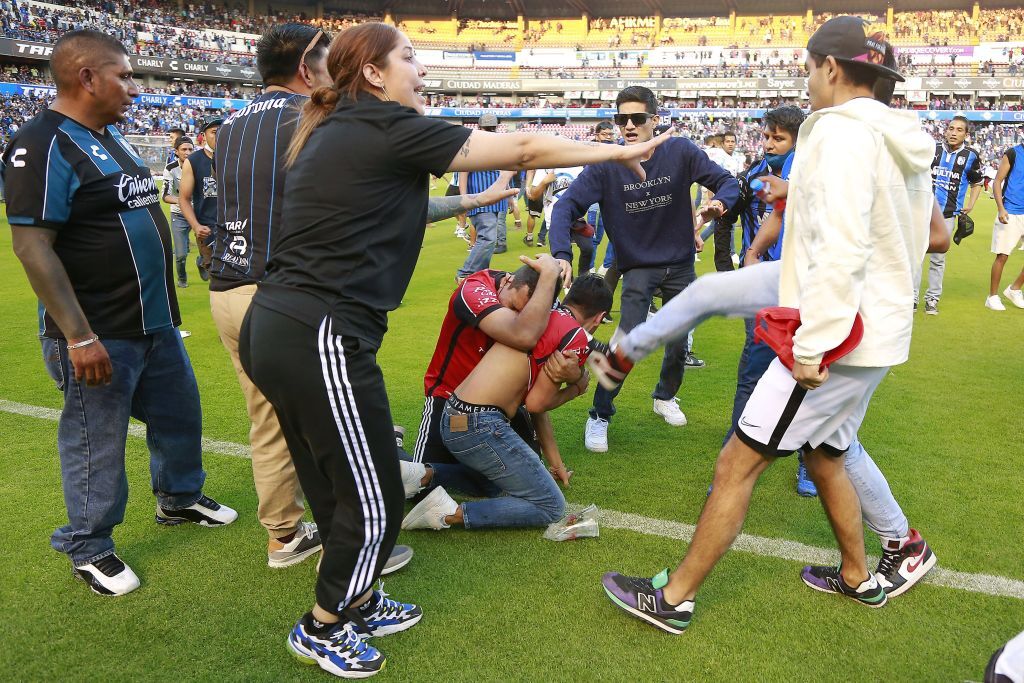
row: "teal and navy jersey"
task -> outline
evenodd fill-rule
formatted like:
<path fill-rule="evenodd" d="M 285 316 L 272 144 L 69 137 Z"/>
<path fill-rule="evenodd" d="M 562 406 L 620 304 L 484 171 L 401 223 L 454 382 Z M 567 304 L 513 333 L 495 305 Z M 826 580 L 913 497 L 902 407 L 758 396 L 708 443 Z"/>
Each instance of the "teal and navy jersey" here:
<path fill-rule="evenodd" d="M 261 281 L 280 230 L 285 184 L 285 156 L 299 121 L 301 108 L 309 98 L 294 93 L 275 91 L 259 96 L 227 119 L 218 131 L 216 152 L 217 220 L 212 229 L 213 241 L 210 290 L 221 291 Z"/>
<path fill-rule="evenodd" d="M 482 192 L 499 179 L 500 171 L 478 171 L 476 172 L 468 172 L 467 177 L 467 194 L 473 194 Z M 504 199 L 492 205 L 469 210 L 466 216 L 471 216 L 482 213 L 501 213 L 507 211 L 508 205 L 506 200 Z"/>
<path fill-rule="evenodd" d="M 78 301 L 93 331 L 101 337 L 134 337 L 170 329 L 180 324 L 179 309 L 172 280 L 170 231 L 160 204 L 160 192 L 148 167 L 114 126 L 108 126 L 101 132 L 94 131 L 57 112 L 46 109 L 19 130 L 4 152 L 2 169 L 9 222 L 15 231 L 21 226 L 32 226 L 56 231 L 54 250 L 65 268 Z M 61 338 L 63 334 L 49 315 L 44 316 L 44 335 Z"/>
<path fill-rule="evenodd" d="M 969 185 L 980 184 L 984 179 L 979 156 L 975 150 L 964 145 L 956 150 L 948 151 L 943 142 L 937 142 L 936 151 L 932 164 L 933 186 L 935 197 L 946 218 L 950 218 L 960 213 L 963 207 Z"/>

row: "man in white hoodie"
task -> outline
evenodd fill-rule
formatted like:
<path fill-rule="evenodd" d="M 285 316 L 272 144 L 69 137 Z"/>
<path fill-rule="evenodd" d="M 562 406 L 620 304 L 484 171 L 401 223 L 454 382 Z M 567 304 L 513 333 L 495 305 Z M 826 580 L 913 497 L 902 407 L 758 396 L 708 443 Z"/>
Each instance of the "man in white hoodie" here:
<path fill-rule="evenodd" d="M 889 109 L 871 96 L 878 78 L 904 79 L 882 64 L 888 47 L 879 36 L 868 36 L 859 17 L 837 17 L 825 23 L 809 41 L 807 63 L 811 114 L 801 128 L 789 192 L 779 291 L 780 305 L 799 309 L 802 323 L 792 339 L 793 371 L 776 359 L 755 388 L 734 435 L 719 454 L 713 485 L 685 559 L 672 574 L 666 570 L 649 580 L 607 572 L 602 580 L 607 594 L 620 608 L 670 633 L 680 633 L 690 624 L 697 590 L 740 531 L 754 486 L 762 472 L 777 458 L 802 448 L 843 555 L 840 567 L 806 567 L 801 578 L 813 589 L 845 595 L 873 608 L 886 603 L 886 592 L 867 568 L 858 499 L 844 468 L 844 456 L 862 421 L 871 396 L 891 366 L 906 361 L 909 352 L 913 310 L 913 289 L 927 248 L 932 205 L 930 166 L 935 144 L 921 130 L 916 115 Z M 864 336 L 857 348 L 828 369 L 821 367 L 822 356 L 848 338 L 858 312 L 864 323 Z"/>

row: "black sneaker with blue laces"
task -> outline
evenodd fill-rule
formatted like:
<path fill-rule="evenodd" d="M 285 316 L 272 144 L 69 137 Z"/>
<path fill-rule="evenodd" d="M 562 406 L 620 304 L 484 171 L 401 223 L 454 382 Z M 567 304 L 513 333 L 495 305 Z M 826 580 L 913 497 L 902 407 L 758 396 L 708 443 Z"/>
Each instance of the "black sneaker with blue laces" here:
<path fill-rule="evenodd" d="M 358 608 L 358 614 L 365 623 L 365 634 L 374 637 L 389 635 L 410 628 L 420 621 L 422 614 L 421 608 L 413 604 L 399 602 L 388 597 L 387 593 L 383 592 L 382 582 L 372 593 L 368 601 Z"/>
<path fill-rule="evenodd" d="M 640 577 L 629 577 L 613 572 L 604 573 L 602 584 L 607 595 L 618 607 L 666 632 L 677 635 L 683 633 L 690 623 L 694 608 L 694 601 L 685 601 L 677 605 L 672 605 L 665 601 L 662 590 L 668 582 L 668 570 L 666 569 L 651 579 Z"/>
<path fill-rule="evenodd" d="M 340 622 L 333 628 L 321 634 L 315 632 L 300 619 L 293 628 L 287 640 L 288 649 L 302 664 L 317 665 L 322 669 L 336 676 L 344 678 L 367 678 L 378 673 L 385 667 L 386 659 L 381 652 L 364 641 L 350 622 Z"/>

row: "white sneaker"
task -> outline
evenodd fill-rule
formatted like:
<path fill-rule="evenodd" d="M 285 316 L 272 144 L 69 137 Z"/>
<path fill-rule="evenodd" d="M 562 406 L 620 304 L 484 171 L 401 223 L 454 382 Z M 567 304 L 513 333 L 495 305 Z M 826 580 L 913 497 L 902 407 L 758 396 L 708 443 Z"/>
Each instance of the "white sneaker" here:
<path fill-rule="evenodd" d="M 687 423 L 687 419 L 684 413 L 680 409 L 678 405 L 679 399 L 676 397 L 666 400 L 654 399 L 653 405 L 653 409 L 655 413 L 663 417 L 666 422 L 673 426 L 685 426 Z"/>
<path fill-rule="evenodd" d="M 442 487 L 437 487 L 432 491 L 406 515 L 401 526 L 402 530 L 417 529 L 431 529 L 440 530 L 450 527 L 444 521 L 445 516 L 457 513 L 458 505 Z"/>
<path fill-rule="evenodd" d="M 1005 311 L 1006 309 L 1002 303 L 998 295 L 992 295 L 987 298 L 985 302 L 985 307 L 991 310 L 998 311 Z"/>
<path fill-rule="evenodd" d="M 585 446 L 589 451 L 602 453 L 607 452 L 608 448 L 607 432 L 608 428 L 608 421 L 604 419 L 598 418 L 588 417 L 585 428 Z"/>
<path fill-rule="evenodd" d="M 454 236 L 457 238 L 463 238 L 463 240 L 466 236 L 465 230 L 461 228 L 456 228 L 454 232 Z"/>
<path fill-rule="evenodd" d="M 423 489 L 420 483 L 425 475 L 425 464 L 400 460 L 400 466 L 405 495 L 405 499 L 410 499 Z"/>
<path fill-rule="evenodd" d="M 1012 304 L 1019 308 L 1024 309 L 1024 293 L 1020 290 L 1014 290 L 1008 286 L 1003 293 L 1006 298 L 1009 299 Z"/>
<path fill-rule="evenodd" d="M 117 555 L 113 553 L 89 564 L 73 568 L 73 574 L 78 578 L 86 582 L 94 593 L 106 596 L 118 596 L 126 594 L 134 590 L 140 586 L 139 578 Z"/>
<path fill-rule="evenodd" d="M 731 260 L 734 267 L 738 267 L 739 265 L 739 255 L 734 253 L 731 257 Z"/>
<path fill-rule="evenodd" d="M 322 544 L 316 524 L 302 521 L 298 526 L 291 541 L 284 543 L 276 539 L 268 540 L 268 566 L 272 568 L 282 568 L 291 566 L 299 563 L 315 554 L 321 550 Z"/>

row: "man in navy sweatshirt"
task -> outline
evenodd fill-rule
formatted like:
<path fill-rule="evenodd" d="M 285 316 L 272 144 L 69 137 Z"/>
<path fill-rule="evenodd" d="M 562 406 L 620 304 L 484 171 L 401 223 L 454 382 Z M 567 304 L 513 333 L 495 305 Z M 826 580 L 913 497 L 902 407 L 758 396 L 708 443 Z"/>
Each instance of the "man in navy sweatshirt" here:
<path fill-rule="evenodd" d="M 694 261 L 696 243 L 691 188 L 694 182 L 715 192 L 714 197 L 699 209 L 706 221 L 717 218 L 738 200 L 739 188 L 736 180 L 689 140 L 675 137 L 661 145 L 643 165 L 647 177 L 643 182 L 611 164 L 598 164 L 587 167 L 563 194 L 553 210 L 549 234 L 552 255 L 563 261 L 563 272 L 571 273 L 570 225 L 576 216 L 584 215 L 590 206 L 598 203 L 622 276 L 620 331 L 627 332 L 645 320 L 655 291 L 660 288 L 666 303 L 695 280 Z M 630 86 L 618 93 L 615 121 L 627 145 L 650 141 L 659 122 L 654 92 L 642 86 Z M 686 349 L 686 339 L 666 345 L 658 386 L 653 391 L 654 411 L 675 427 L 687 424 L 675 395 L 682 382 Z M 604 453 L 608 448 L 607 435 L 608 423 L 615 411 L 613 401 L 619 390 L 610 391 L 598 386 L 584 435 L 587 450 Z"/>

